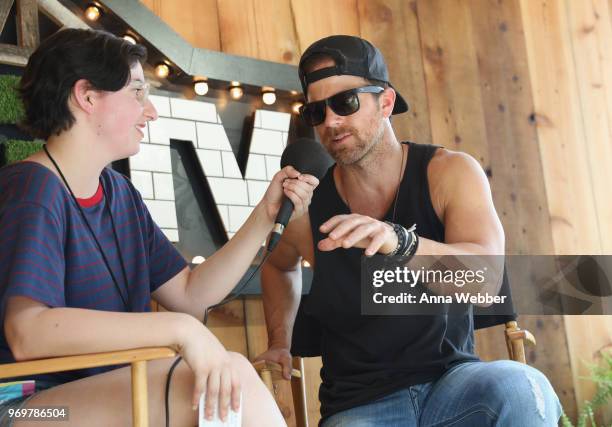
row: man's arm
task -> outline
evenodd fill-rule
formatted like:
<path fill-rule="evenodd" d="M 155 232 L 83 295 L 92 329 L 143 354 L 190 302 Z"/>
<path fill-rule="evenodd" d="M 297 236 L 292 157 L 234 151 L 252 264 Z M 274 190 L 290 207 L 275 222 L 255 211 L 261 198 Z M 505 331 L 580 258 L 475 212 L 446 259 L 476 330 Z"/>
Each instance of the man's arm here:
<path fill-rule="evenodd" d="M 432 290 L 439 294 L 484 291 L 494 296 L 501 285 L 502 259 L 492 255 L 504 255 L 505 240 L 503 228 L 495 210 L 488 180 L 479 163 L 468 154 L 441 149 L 436 153 L 428 168 L 428 175 L 431 198 L 434 207 L 445 227 L 445 242 L 440 242 L 420 237 L 417 255 L 455 256 L 472 255 L 461 259 L 474 261 L 478 264 L 484 262 L 488 263 L 490 276 L 495 278 L 480 289 L 474 286 L 469 289 L 459 289 L 455 287 L 433 285 Z M 389 225 L 364 215 L 352 214 L 334 216 L 321 225 L 321 231 L 329 235 L 318 243 L 319 250 L 333 250 L 340 247 L 348 248 L 353 247 L 368 248 L 374 252 L 386 253 L 397 245 L 397 238 Z"/>
<path fill-rule="evenodd" d="M 308 215 L 304 215 L 287 227 L 277 247 L 262 268 L 261 278 L 262 294 L 268 337 L 268 350 L 256 358 L 256 360 L 268 360 L 282 364 L 284 377 L 289 379 L 291 370 L 291 357 L 290 350 L 294 323 L 301 297 L 302 283 L 301 256 L 299 248 L 300 240 L 307 243 L 311 241 Z"/>
<path fill-rule="evenodd" d="M 503 228 L 495 209 L 488 180 L 479 163 L 467 153 L 438 150 L 442 152 L 433 159 L 428 174 L 432 182 L 430 186 L 432 201 L 440 206 L 441 218 L 445 228 L 445 242 L 441 243 L 428 239 L 421 239 L 418 254 L 439 255 L 504 255 L 505 238 Z M 431 179 L 437 175 L 439 179 Z"/>

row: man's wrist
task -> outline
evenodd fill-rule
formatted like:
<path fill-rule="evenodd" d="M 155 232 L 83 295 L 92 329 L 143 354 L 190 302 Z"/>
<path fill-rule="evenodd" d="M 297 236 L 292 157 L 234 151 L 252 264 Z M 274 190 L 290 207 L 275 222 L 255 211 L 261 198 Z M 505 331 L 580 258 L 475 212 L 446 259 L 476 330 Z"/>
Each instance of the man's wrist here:
<path fill-rule="evenodd" d="M 385 221 L 386 226 L 390 228 L 390 238 L 386 240 L 384 244 L 380 247 L 379 252 L 384 255 L 389 256 L 398 246 L 399 241 L 394 229 L 393 224 L 387 221 Z"/>
<path fill-rule="evenodd" d="M 393 250 L 383 252 L 388 256 L 405 256 L 412 257 L 418 248 L 419 239 L 416 233 L 416 224 L 414 224 L 408 229 L 407 229 L 401 225 L 386 221 L 388 225 L 392 227 L 397 237 L 397 244 Z"/>

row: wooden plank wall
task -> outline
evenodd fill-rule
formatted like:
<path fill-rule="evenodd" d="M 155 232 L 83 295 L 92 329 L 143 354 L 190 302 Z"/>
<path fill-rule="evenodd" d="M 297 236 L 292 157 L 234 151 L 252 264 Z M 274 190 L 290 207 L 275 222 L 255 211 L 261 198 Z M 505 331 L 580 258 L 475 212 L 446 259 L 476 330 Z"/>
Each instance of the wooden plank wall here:
<path fill-rule="evenodd" d="M 506 231 L 507 253 L 516 254 L 612 254 L 612 198 L 608 195 L 612 177 L 612 63 L 612 0 L 183 0 L 179 1 L 141 0 L 147 6 L 194 46 L 284 63 L 297 64 L 300 54 L 311 42 L 330 34 L 357 34 L 375 43 L 386 56 L 393 83 L 411 105 L 411 112 L 392 119 L 398 137 L 468 152 L 480 161 L 490 180 L 497 209 Z M 593 394 L 592 384 L 580 378 L 588 373 L 585 361 L 593 361 L 599 350 L 612 342 L 612 318 L 577 316 L 522 316 L 519 323 L 537 335 L 538 348 L 528 350 L 529 363 L 548 375 L 567 412 L 573 419 L 579 403 Z M 212 328 L 230 348 L 253 357 L 267 347 L 262 305 L 256 298 L 235 302 L 211 317 Z M 507 357 L 501 327 L 477 332 L 478 353 L 486 360 Z M 320 359 L 306 359 L 310 421 L 315 425 L 319 418 L 317 396 Z M 612 408 L 602 415 L 605 422 L 612 422 Z"/>

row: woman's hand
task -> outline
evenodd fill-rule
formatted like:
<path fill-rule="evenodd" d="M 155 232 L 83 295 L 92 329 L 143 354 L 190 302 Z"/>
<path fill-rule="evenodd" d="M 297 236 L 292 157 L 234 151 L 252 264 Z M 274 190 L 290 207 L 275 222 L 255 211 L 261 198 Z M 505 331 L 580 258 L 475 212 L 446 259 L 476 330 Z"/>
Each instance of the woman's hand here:
<path fill-rule="evenodd" d="M 238 411 L 240 404 L 241 383 L 237 371 L 231 362 L 230 355 L 214 335 L 202 324 L 195 319 L 186 330 L 178 349 L 180 354 L 193 371 L 194 375 L 194 390 L 192 400 L 192 407 L 196 409 L 201 395 L 205 392 L 205 415 L 207 419 L 212 420 L 214 409 L 218 404 L 218 415 L 221 420 L 226 420 L 230 404 L 233 411 Z"/>
<path fill-rule="evenodd" d="M 371 256 L 378 252 L 383 254 L 387 254 L 394 250 L 398 243 L 397 235 L 389 224 L 364 215 L 356 214 L 351 214 L 347 215 L 337 215 L 324 222 L 320 227 L 320 231 L 329 235 L 317 243 L 320 251 L 330 251 L 340 247 L 345 248 L 357 247 L 358 248 L 366 248 L 365 253 L 366 256 Z"/>
<path fill-rule="evenodd" d="M 294 204 L 294 210 L 291 219 L 297 218 L 305 213 L 311 201 L 312 195 L 314 190 L 320 181 L 314 176 L 306 174 L 301 174 L 291 166 L 287 166 L 275 174 L 261 202 L 265 207 L 265 211 L 271 221 L 274 221 L 282 203 L 283 196 L 287 196 Z"/>

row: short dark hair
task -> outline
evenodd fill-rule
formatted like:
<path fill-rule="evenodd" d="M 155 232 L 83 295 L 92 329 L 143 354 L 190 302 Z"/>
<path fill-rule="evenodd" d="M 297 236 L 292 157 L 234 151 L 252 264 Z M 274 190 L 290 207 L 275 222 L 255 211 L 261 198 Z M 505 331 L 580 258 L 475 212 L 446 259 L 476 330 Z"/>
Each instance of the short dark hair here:
<path fill-rule="evenodd" d="M 104 31 L 84 29 L 63 29 L 44 40 L 30 57 L 26 66 L 18 88 L 25 110 L 25 115 L 20 125 L 35 137 L 45 139 L 71 128 L 76 121 L 67 104 L 74 84 L 81 79 L 86 79 L 94 89 L 108 91 L 118 91 L 128 83 L 130 76 L 130 69 L 135 63 L 146 59 L 146 48 L 141 45 L 135 45 Z"/>

